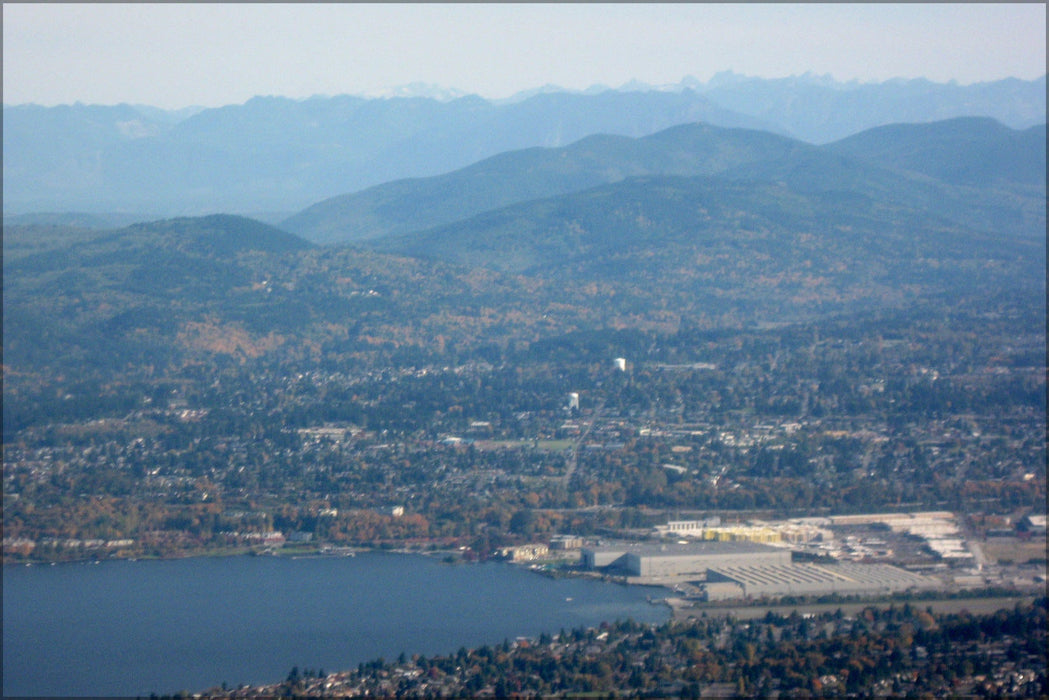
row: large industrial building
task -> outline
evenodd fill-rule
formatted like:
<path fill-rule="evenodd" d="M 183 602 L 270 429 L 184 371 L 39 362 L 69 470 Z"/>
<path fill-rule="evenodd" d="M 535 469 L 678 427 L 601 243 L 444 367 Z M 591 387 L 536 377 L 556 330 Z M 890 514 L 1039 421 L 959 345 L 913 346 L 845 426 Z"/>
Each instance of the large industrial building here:
<path fill-rule="evenodd" d="M 856 564 L 843 563 L 827 566 L 804 564 L 781 566 L 730 566 L 711 568 L 707 573 L 706 595 L 708 600 L 735 598 L 792 595 L 818 595 L 833 593 L 872 595 L 933 588 L 940 586 L 938 581 L 886 564 Z"/>
<path fill-rule="evenodd" d="M 610 568 L 631 576 L 657 578 L 705 574 L 708 569 L 723 566 L 763 566 L 790 565 L 792 555 L 788 550 L 750 542 L 730 542 L 703 541 L 691 543 L 623 543 L 618 545 L 583 548 L 582 564 L 590 569 Z"/>
<path fill-rule="evenodd" d="M 832 593 L 870 595 L 935 588 L 941 585 L 939 581 L 889 565 L 841 563 L 828 565 L 793 564 L 790 550 L 752 542 L 736 541 L 701 541 L 685 543 L 622 543 L 583 548 L 581 562 L 585 568 L 602 569 L 652 584 L 684 580 L 700 583 L 708 600 L 795 595 L 820 595 Z"/>

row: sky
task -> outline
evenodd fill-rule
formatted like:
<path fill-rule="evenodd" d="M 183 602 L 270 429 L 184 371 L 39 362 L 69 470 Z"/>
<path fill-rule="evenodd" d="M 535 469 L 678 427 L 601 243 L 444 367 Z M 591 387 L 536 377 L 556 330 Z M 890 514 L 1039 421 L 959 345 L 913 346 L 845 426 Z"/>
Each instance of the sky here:
<path fill-rule="evenodd" d="M 3 3 L 3 104 L 145 104 L 170 109 L 240 104 L 254 96 L 373 95 L 409 83 L 428 83 L 496 99 L 550 84 L 573 90 L 598 85 L 618 87 L 634 80 L 656 85 L 678 83 L 688 75 L 704 81 L 726 69 L 750 76 L 777 78 L 811 72 L 844 81 L 877 82 L 899 77 L 968 84 L 1011 77 L 1033 80 L 1046 72 L 1046 4 L 1000 4 L 706 4 L 563 4 L 409 4 Z"/>

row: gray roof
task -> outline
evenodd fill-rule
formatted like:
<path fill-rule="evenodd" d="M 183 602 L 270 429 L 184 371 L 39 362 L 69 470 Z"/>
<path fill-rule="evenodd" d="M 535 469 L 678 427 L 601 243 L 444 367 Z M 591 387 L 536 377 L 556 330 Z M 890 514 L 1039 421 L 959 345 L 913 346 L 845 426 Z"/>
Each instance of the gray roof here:
<path fill-rule="evenodd" d="M 741 541 L 699 541 L 684 543 L 647 543 L 631 542 L 611 543 L 598 546 L 584 548 L 596 552 L 616 552 L 629 553 L 647 557 L 662 556 L 714 555 L 727 554 L 757 553 L 783 551 L 783 549 L 763 544 Z"/>
<path fill-rule="evenodd" d="M 807 590 L 865 591 L 880 590 L 905 590 L 909 588 L 932 588 L 940 586 L 937 580 L 923 576 L 887 564 L 854 564 L 844 563 L 824 566 L 813 564 L 806 564 L 747 566 L 714 566 L 711 570 L 745 586 L 749 592 L 778 590 L 782 592 L 803 592 Z"/>

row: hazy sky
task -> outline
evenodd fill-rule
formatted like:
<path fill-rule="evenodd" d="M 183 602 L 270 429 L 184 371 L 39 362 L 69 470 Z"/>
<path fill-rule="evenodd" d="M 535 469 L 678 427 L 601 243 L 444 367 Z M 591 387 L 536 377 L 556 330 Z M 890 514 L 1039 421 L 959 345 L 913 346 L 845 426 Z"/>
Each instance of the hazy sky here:
<path fill-rule="evenodd" d="M 782 77 L 811 71 L 841 80 L 879 81 L 895 77 L 971 83 L 1013 76 L 1030 80 L 1046 72 L 1046 4 L 558 4 L 73 4 L 3 3 L 3 103 L 138 103 L 173 108 L 241 103 L 256 95 L 280 95 L 298 98 L 319 94 L 366 94 L 413 82 L 430 83 L 496 98 L 548 84 L 579 90 L 597 83 L 617 87 L 633 79 L 653 84 L 676 83 L 689 74 L 704 81 L 723 69 L 760 77 Z"/>

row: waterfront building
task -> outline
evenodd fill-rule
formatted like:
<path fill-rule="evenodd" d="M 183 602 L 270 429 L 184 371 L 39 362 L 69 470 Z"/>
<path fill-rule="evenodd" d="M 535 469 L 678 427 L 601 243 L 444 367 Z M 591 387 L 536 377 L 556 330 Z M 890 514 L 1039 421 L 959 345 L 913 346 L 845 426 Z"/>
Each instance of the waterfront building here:
<path fill-rule="evenodd" d="M 704 575 L 710 567 L 737 565 L 771 565 L 790 564 L 791 554 L 788 550 L 750 542 L 722 541 L 701 541 L 703 542 L 662 544 L 654 543 L 624 543 L 619 545 L 584 548 L 582 558 L 584 566 L 593 569 L 607 568 L 619 571 L 629 576 L 651 578 L 672 577 L 688 575 Z"/>

